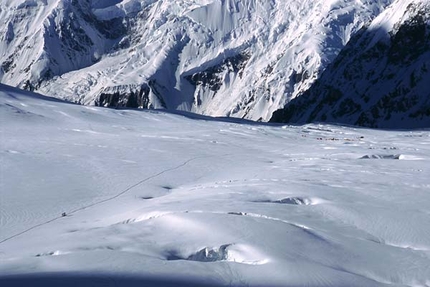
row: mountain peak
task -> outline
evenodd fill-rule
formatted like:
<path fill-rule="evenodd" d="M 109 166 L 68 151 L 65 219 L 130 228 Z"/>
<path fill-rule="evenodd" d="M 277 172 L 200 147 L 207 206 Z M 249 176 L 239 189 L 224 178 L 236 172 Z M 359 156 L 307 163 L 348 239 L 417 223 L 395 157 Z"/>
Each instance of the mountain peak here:
<path fill-rule="evenodd" d="M 180 1 L 153 0 L 67 1 L 63 0 L 27 1 L 9 0 L 0 5 L 0 14 L 6 25 L 0 28 L 6 37 L 0 41 L 1 82 L 25 88 L 83 104 L 101 104 L 111 106 L 127 104 L 132 93 L 131 102 L 142 103 L 135 107 L 179 109 L 215 116 L 230 116 L 258 120 L 268 120 L 274 111 L 309 88 L 320 75 L 322 70 L 335 58 L 354 33 L 379 14 L 390 4 L 392 0 L 364 1 L 343 0 L 339 1 L 292 1 L 287 6 L 283 1 L 237 0 L 222 1 L 218 0 Z M 119 101 L 106 102 L 106 91 L 116 91 L 108 97 Z M 204 75 L 211 81 L 192 81 Z"/>

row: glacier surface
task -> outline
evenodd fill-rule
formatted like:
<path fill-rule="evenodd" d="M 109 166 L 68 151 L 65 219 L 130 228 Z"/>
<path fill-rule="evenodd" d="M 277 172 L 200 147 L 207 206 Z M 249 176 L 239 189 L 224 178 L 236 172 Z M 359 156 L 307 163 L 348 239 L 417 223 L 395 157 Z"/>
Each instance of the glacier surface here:
<path fill-rule="evenodd" d="M 110 109 L 76 105 L 0 85 L 0 286 L 328 286 L 430 286 L 430 134 L 428 130 L 404 131 L 373 130 L 329 125 L 263 125 L 220 118 L 216 119 L 182 113 L 174 114 L 157 111 Z"/>

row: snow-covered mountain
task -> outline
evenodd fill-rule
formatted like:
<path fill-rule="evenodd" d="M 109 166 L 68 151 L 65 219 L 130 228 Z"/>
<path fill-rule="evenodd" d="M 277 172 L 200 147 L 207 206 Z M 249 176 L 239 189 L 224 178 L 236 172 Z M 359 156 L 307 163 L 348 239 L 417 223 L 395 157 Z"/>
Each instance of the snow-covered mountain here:
<path fill-rule="evenodd" d="M 430 127 L 430 2 L 426 0 L 398 0 L 373 21 L 370 26 L 358 32 L 329 67 L 325 70 L 320 79 L 306 92 L 301 96 L 289 102 L 285 108 L 276 112 L 271 121 L 298 123 L 313 122 L 335 122 L 372 127 L 399 128 Z"/>
<path fill-rule="evenodd" d="M 70 104 L 0 85 L 0 286 L 73 287 L 107 286 L 111 287 L 244 286 L 387 287 L 430 286 L 430 133 L 424 130 L 406 131 L 387 131 L 327 125 L 279 126 L 229 119 L 221 121 L 193 114 L 188 116 L 147 110 L 108 109 Z"/>
<path fill-rule="evenodd" d="M 393 0 L 330 0 L 295 0 L 286 2 L 282 0 L 180 0 L 172 2 L 168 0 L 2 0 L 0 4 L 1 32 L 0 46 L 1 82 L 81 103 L 105 106 L 122 106 L 179 109 L 208 115 L 240 117 L 257 120 L 268 120 L 274 111 L 282 107 L 291 99 L 307 90 L 328 64 L 332 62 L 351 36 L 388 6 Z"/>

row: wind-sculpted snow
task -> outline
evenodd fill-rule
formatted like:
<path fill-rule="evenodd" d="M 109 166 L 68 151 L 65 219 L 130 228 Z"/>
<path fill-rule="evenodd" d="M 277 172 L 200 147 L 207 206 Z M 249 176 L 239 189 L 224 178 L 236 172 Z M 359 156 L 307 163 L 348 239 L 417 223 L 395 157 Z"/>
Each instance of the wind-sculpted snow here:
<path fill-rule="evenodd" d="M 344 0 L 340 1 L 308 0 L 281 1 L 251 0 L 182 0 L 178 1 L 162 0 L 117 0 L 113 1 L 63 0 L 27 1 L 21 0 L 7 0 L 0 3 L 0 16 L 3 20 L 0 30 L 4 36 L 0 40 L 1 82 L 84 104 L 149 108 L 164 108 L 191 111 L 207 115 L 228 116 L 258 120 L 268 120 L 274 111 L 284 106 L 286 102 L 307 90 L 327 65 L 332 61 L 354 33 L 380 13 L 393 0 L 362 1 Z"/>
<path fill-rule="evenodd" d="M 209 118 L 200 116 L 171 114 L 155 111 L 109 109 L 74 105 L 0 85 L 0 286 L 92 286 L 102 283 L 107 286 L 427 286 L 430 282 L 430 179 L 430 134 L 427 130 L 405 131 L 380 131 L 328 125 L 276 126 Z"/>

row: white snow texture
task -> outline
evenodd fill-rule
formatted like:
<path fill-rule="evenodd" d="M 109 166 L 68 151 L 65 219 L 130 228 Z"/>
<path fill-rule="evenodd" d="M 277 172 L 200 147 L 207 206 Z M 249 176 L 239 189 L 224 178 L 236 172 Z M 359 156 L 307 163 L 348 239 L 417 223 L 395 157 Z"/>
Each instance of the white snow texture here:
<path fill-rule="evenodd" d="M 287 126 L 262 125 L 247 122 L 235 123 L 230 119 L 216 119 L 155 111 L 120 110 L 74 105 L 0 85 L 0 286 L 390 286 L 430 286 L 430 280 L 430 133 L 426 131 L 383 131 L 324 125 Z"/>

